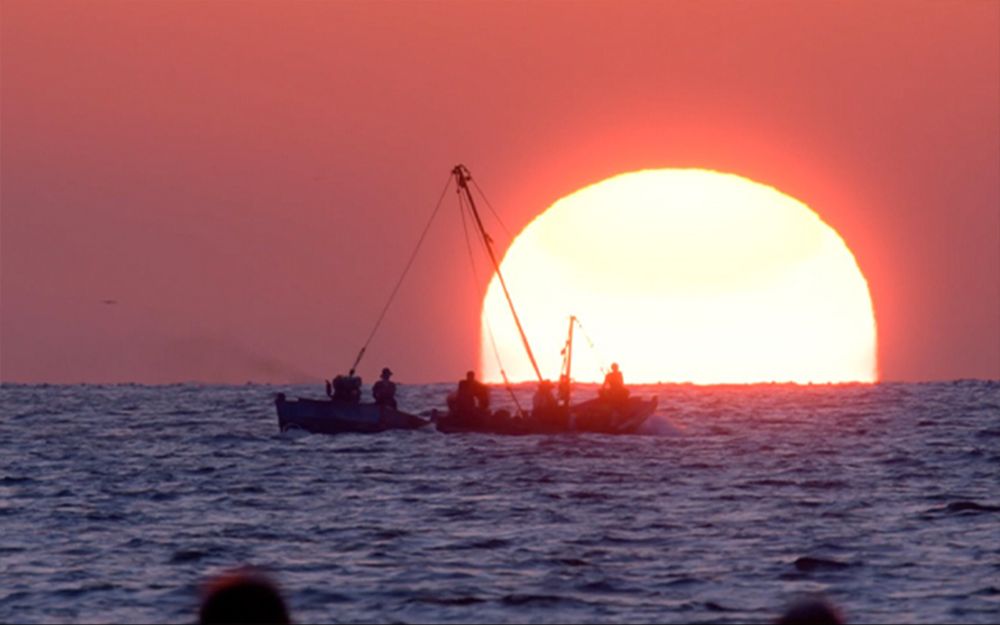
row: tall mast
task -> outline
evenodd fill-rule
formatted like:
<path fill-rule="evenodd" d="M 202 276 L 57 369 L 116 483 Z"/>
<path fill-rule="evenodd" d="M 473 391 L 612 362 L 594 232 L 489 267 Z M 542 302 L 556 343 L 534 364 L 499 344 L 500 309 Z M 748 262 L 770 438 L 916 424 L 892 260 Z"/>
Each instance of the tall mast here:
<path fill-rule="evenodd" d="M 472 177 L 465 165 L 458 164 L 452 169 L 460 192 L 464 192 L 469 204 L 477 226 L 480 232 L 490 259 L 493 265 L 512 314 L 530 362 L 539 381 L 543 379 L 527 338 L 523 329 L 503 277 L 492 246 L 492 240 L 485 230 L 467 183 Z"/>

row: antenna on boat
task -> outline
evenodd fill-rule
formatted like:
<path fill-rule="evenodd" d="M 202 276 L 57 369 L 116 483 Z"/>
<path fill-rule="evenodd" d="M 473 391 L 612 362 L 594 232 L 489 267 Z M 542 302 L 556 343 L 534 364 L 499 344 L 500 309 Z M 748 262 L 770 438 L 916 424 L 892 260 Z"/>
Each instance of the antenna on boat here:
<path fill-rule="evenodd" d="M 527 338 L 500 270 L 492 244 L 492 239 L 485 230 L 467 182 L 472 179 L 469 171 L 464 165 L 460 164 L 455 166 L 452 172 L 455 178 L 460 193 L 464 192 L 477 226 L 483 239 L 487 252 L 495 270 L 504 294 L 510 309 L 522 342 L 535 373 L 539 381 L 543 379 Z"/>

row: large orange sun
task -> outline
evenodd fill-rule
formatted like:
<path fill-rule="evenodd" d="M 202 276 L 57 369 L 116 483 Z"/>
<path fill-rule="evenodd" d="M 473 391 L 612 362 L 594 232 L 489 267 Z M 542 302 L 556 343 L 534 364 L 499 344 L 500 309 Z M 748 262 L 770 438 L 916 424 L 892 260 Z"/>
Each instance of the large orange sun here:
<path fill-rule="evenodd" d="M 596 183 L 561 199 L 529 224 L 514 240 L 500 265 L 544 377 L 557 378 L 570 315 L 577 315 L 595 350 L 581 336 L 575 344 L 573 378 L 582 381 L 600 381 L 611 360 L 619 362 L 628 382 L 674 382 L 715 383 L 876 381 L 876 322 L 867 283 L 843 239 L 807 206 L 773 188 L 738 176 L 700 169 L 664 169 L 627 173 Z M 535 379 L 495 275 L 483 302 L 481 366 L 485 380 L 500 381 L 497 354 L 511 381 Z M 491 327 L 498 352 L 488 334 Z"/>

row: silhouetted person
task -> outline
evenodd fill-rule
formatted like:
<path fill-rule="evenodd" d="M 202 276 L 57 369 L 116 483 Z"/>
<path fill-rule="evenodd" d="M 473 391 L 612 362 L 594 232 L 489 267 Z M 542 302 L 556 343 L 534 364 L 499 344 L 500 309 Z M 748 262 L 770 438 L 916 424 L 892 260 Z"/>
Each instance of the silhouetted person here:
<path fill-rule="evenodd" d="M 539 424 L 560 430 L 567 428 L 569 413 L 567 407 L 560 404 L 554 393 L 555 386 L 550 380 L 543 380 L 539 384 L 532 401 L 532 418 Z M 562 389 L 560 389 L 559 397 L 563 397 Z"/>
<path fill-rule="evenodd" d="M 628 389 L 624 385 L 623 376 L 617 363 L 612 363 L 611 370 L 606 374 L 604 382 L 599 394 L 602 397 L 613 402 L 623 402 L 628 399 L 629 393 Z"/>
<path fill-rule="evenodd" d="M 549 415 L 554 412 L 558 405 L 557 400 L 553 393 L 553 385 L 551 381 L 542 379 L 533 397 L 533 415 L 538 416 Z"/>
<path fill-rule="evenodd" d="M 568 405 L 571 391 L 571 379 L 565 374 L 560 376 L 558 387 L 558 400 Z"/>
<path fill-rule="evenodd" d="M 393 372 L 388 368 L 383 368 L 380 379 L 372 386 L 372 394 L 376 404 L 389 406 L 396 410 L 397 404 L 395 397 L 396 385 L 389 380 Z"/>
<path fill-rule="evenodd" d="M 290 623 L 287 607 L 277 587 L 265 575 L 252 571 L 235 571 L 223 575 L 211 581 L 206 588 L 199 614 L 199 623 L 234 624 L 238 623 L 255 624 L 273 623 L 278 624 Z"/>
<path fill-rule="evenodd" d="M 808 600 L 797 603 L 787 610 L 779 619 L 775 621 L 776 625 L 842 625 L 842 620 L 835 610 L 822 600 Z"/>
<path fill-rule="evenodd" d="M 349 400 L 349 394 L 350 396 L 349 388 L 348 377 L 343 375 L 337 375 L 332 382 L 332 387 L 333 391 L 332 395 L 332 399 L 345 402 Z"/>
<path fill-rule="evenodd" d="M 360 376 L 355 375 L 355 370 L 352 368 L 347 376 L 339 375 L 335 377 L 332 384 L 333 392 L 332 399 L 353 403 L 359 403 L 361 399 L 361 391 L 362 381 Z"/>
<path fill-rule="evenodd" d="M 468 371 L 465 379 L 460 381 L 452 403 L 450 400 L 449 405 L 454 411 L 464 413 L 470 413 L 475 411 L 488 412 L 489 408 L 490 399 L 488 387 L 476 380 L 474 371 Z"/>

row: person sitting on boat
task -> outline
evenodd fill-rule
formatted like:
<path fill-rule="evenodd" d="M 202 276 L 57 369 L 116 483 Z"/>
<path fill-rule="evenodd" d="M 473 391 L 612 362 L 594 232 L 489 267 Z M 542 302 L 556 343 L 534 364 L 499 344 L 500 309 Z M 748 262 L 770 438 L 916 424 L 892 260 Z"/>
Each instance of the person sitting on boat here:
<path fill-rule="evenodd" d="M 542 380 L 539 385 L 533 397 L 533 414 L 536 416 L 551 414 L 558 406 L 557 400 L 553 393 L 554 384 L 549 380 Z"/>
<path fill-rule="evenodd" d="M 333 392 L 331 396 L 333 400 L 342 401 L 349 401 L 350 392 L 348 386 L 348 380 L 347 376 L 341 375 L 337 375 L 332 382 L 332 386 Z"/>
<path fill-rule="evenodd" d="M 624 384 L 623 375 L 619 369 L 618 363 L 612 363 L 611 370 L 607 373 L 602 387 L 599 392 L 599 396 L 609 401 L 616 403 L 623 403 L 629 398 L 629 391 Z"/>
<path fill-rule="evenodd" d="M 361 391 L 362 381 L 360 377 L 355 375 L 355 370 L 352 368 L 347 376 L 337 374 L 332 383 L 333 392 L 332 399 L 340 401 L 355 403 L 359 403 L 361 398 Z"/>
<path fill-rule="evenodd" d="M 465 379 L 459 382 L 456 393 L 449 397 L 449 406 L 454 412 L 469 413 L 478 411 L 483 412 L 488 412 L 490 400 L 488 387 L 476 380 L 474 371 L 468 371 Z"/>
<path fill-rule="evenodd" d="M 376 404 L 389 406 L 395 410 L 397 407 L 397 403 L 395 398 L 396 386 L 390 379 L 392 372 L 389 368 L 383 368 L 380 379 L 372 386 L 372 394 Z"/>
<path fill-rule="evenodd" d="M 550 380 L 542 380 L 533 398 L 532 418 L 538 423 L 549 427 L 564 428 L 567 422 L 568 414 L 567 410 L 559 404 L 559 401 L 554 394 L 555 385 Z"/>

